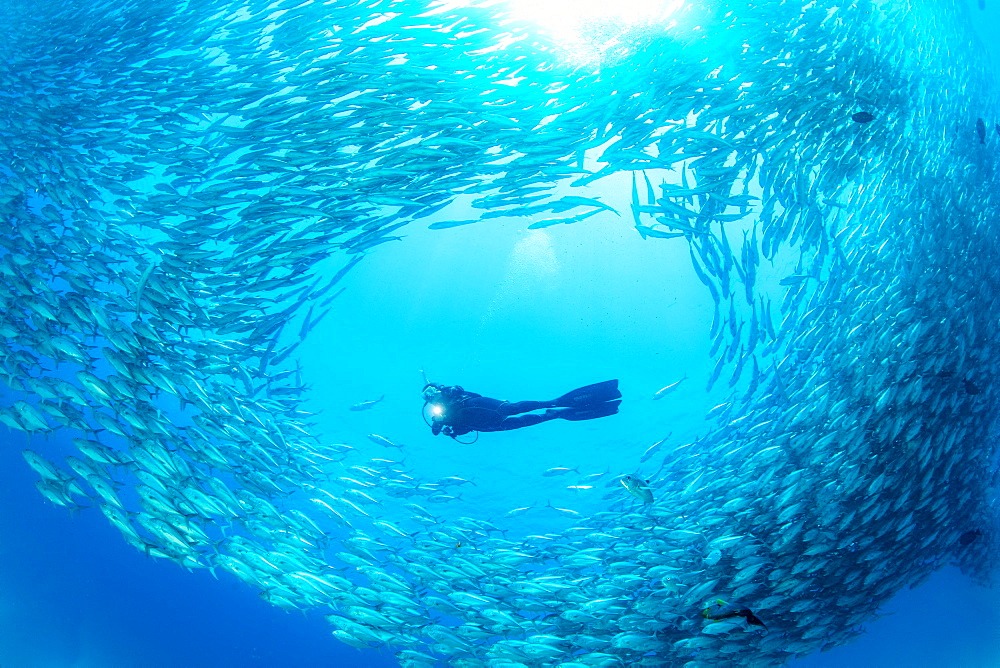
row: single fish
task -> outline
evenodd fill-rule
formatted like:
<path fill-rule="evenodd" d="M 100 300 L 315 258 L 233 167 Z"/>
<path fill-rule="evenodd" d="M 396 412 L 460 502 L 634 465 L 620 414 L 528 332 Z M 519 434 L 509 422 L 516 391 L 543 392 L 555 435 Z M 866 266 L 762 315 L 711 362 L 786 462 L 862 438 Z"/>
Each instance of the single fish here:
<path fill-rule="evenodd" d="M 648 481 L 644 481 L 634 476 L 626 475 L 620 481 L 621 485 L 632 495 L 636 498 L 640 500 L 645 504 L 651 504 L 654 500 L 652 493 L 647 487 Z"/>
<path fill-rule="evenodd" d="M 557 507 L 548 502 L 546 506 L 561 513 L 569 515 L 576 516 L 580 515 L 580 512 L 572 509 L 564 508 Z"/>
<path fill-rule="evenodd" d="M 651 458 L 655 454 L 659 451 L 663 444 L 669 439 L 672 434 L 672 431 L 668 436 L 658 441 L 652 445 L 645 451 L 641 457 L 640 461 L 644 462 Z"/>
<path fill-rule="evenodd" d="M 667 239 L 683 237 L 686 236 L 686 232 L 670 232 L 643 225 L 636 225 L 635 227 L 644 240 L 648 237 Z"/>
<path fill-rule="evenodd" d="M 809 274 L 794 274 L 785 277 L 779 280 L 779 285 L 786 287 L 794 286 L 810 278 L 816 278 Z"/>
<path fill-rule="evenodd" d="M 384 394 L 375 400 L 368 400 L 354 404 L 355 405 L 350 406 L 349 410 L 354 411 L 360 411 L 369 410 L 375 406 L 375 405 L 384 400 L 385 396 Z"/>
<path fill-rule="evenodd" d="M 145 269 L 138 282 L 135 294 L 135 314 L 137 318 L 140 311 L 140 303 L 147 283 L 152 273 L 158 264 L 153 260 Z"/>
<path fill-rule="evenodd" d="M 652 398 L 656 400 L 660 399 L 676 390 L 680 385 L 683 381 L 687 379 L 686 374 L 683 378 L 669 385 L 662 388 L 655 392 Z"/>
<path fill-rule="evenodd" d="M 525 513 L 534 508 L 534 506 L 530 506 L 526 507 L 522 507 L 513 509 L 504 514 L 505 517 L 511 518 L 516 517 Z"/>
<path fill-rule="evenodd" d="M 479 222 L 479 219 L 472 219 L 470 220 L 454 220 L 438 221 L 428 225 L 429 229 L 443 229 L 460 226 L 467 225 L 474 223 Z"/>
<path fill-rule="evenodd" d="M 603 209 L 594 209 L 594 210 L 568 217 L 556 218 L 550 218 L 541 220 L 528 225 L 528 229 L 539 229 L 559 224 L 570 224 L 582 221 L 601 212 Z"/>
<path fill-rule="evenodd" d="M 865 124 L 869 123 L 875 119 L 875 116 L 869 112 L 865 111 L 857 112 L 851 116 L 852 120 L 858 123 Z"/>
<path fill-rule="evenodd" d="M 579 472 L 577 468 L 557 467 L 553 467 L 543 472 L 542 475 L 545 477 L 551 477 L 563 475 L 570 472 Z"/>
<path fill-rule="evenodd" d="M 368 434 L 369 440 L 384 447 L 397 448 L 401 449 L 403 445 L 396 444 L 390 440 L 382 436 L 375 434 Z"/>
<path fill-rule="evenodd" d="M 967 546 L 977 541 L 983 536 L 983 532 L 978 529 L 968 531 L 962 534 L 959 539 L 959 545 L 963 547 Z"/>
<path fill-rule="evenodd" d="M 620 216 L 619 211 L 595 198 L 593 198 L 571 195 L 563 197 L 553 204 L 552 210 L 556 212 L 565 211 L 577 207 L 588 207 L 597 208 L 610 211 Z"/>

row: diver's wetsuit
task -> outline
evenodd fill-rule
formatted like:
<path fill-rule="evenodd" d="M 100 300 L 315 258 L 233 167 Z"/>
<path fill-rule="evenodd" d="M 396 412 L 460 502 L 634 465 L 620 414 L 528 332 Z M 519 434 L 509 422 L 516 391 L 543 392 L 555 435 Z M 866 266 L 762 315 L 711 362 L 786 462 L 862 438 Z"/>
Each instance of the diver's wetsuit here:
<path fill-rule="evenodd" d="M 498 400 L 463 390 L 460 386 L 442 388 L 444 408 L 442 419 L 432 422 L 432 433 L 438 435 L 446 426 L 450 429 L 445 433 L 454 437 L 474 431 L 502 431 L 529 426 L 558 417 L 555 413 L 549 414 L 545 413 L 521 415 L 518 414 L 556 406 L 555 401 L 530 401 L 510 402 Z"/>
<path fill-rule="evenodd" d="M 460 386 L 435 386 L 441 394 L 437 402 L 441 404 L 441 416 L 430 423 L 434 435 L 441 433 L 454 437 L 477 431 L 504 431 L 530 426 L 558 418 L 573 420 L 590 419 L 617 413 L 621 395 L 617 388 L 617 381 L 607 381 L 574 391 L 552 401 L 527 401 L 511 402 L 490 398 L 465 390 Z M 547 410 L 543 413 L 529 413 L 541 409 L 553 409 L 557 407 L 565 407 L 558 410 Z"/>

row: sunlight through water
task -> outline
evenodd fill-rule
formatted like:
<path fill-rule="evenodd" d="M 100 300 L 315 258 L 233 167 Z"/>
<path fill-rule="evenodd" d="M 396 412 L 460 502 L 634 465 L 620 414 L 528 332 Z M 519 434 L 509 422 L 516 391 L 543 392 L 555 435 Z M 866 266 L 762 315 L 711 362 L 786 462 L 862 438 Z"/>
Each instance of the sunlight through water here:
<path fill-rule="evenodd" d="M 537 24 L 559 44 L 572 51 L 588 51 L 600 48 L 601 42 L 615 39 L 615 29 L 622 30 L 638 26 L 662 23 L 681 7 L 683 0 L 620 0 L 614 3 L 603 0 L 511 0 L 510 4 L 516 16 Z"/>

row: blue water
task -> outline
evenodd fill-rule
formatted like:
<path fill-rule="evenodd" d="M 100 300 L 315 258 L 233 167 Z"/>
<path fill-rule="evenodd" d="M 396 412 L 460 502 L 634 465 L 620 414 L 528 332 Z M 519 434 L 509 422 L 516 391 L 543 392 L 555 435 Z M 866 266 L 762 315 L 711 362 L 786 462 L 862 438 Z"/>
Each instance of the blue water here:
<path fill-rule="evenodd" d="M 319 411 L 324 434 L 361 446 L 372 431 L 403 443 L 407 464 L 428 476 L 456 475 L 474 480 L 477 486 L 464 488 L 463 501 L 497 515 L 510 508 L 544 504 L 589 510 L 601 503 L 564 488 L 569 482 L 539 476 L 547 467 L 570 466 L 591 473 L 633 465 L 655 435 L 696 435 L 715 396 L 704 393 L 711 303 L 692 277 L 685 247 L 678 243 L 675 255 L 663 245 L 642 241 L 624 220 L 617 226 L 606 219 L 531 233 L 514 223 L 495 221 L 439 233 L 414 224 L 404 240 L 381 247 L 344 279 L 347 291 L 299 351 L 305 381 L 313 386 L 309 407 Z M 322 615 L 285 612 L 272 607 L 227 573 L 187 572 L 172 563 L 153 561 L 125 544 L 103 516 L 90 509 L 74 517 L 45 503 L 33 488 L 35 477 L 19 455 L 25 447 L 56 453 L 65 447 L 59 434 L 44 438 L 3 431 L 0 456 L 0 667 L 393 666 L 392 649 L 361 651 L 336 643 Z M 1000 666 L 1000 595 L 975 586 L 949 567 L 919 587 L 898 594 L 855 643 L 792 664 L 813 667 L 856 666 L 961 667 Z M 430 434 L 420 417 L 421 369 L 434 379 L 507 399 L 548 398 L 580 385 L 617 376 L 626 398 L 621 415 L 591 423 L 549 423 L 518 433 L 485 435 L 468 447 Z M 971 2 L 983 40 L 995 40 L 997 6 L 980 13 Z M 652 390 L 689 375 L 685 391 L 655 404 L 648 400 Z M 524 528 L 565 521 L 540 509 L 521 520 Z M 385 393 L 386 400 L 370 412 L 350 413 L 347 406 Z M 621 188 L 597 193 L 611 200 L 628 196 Z"/>

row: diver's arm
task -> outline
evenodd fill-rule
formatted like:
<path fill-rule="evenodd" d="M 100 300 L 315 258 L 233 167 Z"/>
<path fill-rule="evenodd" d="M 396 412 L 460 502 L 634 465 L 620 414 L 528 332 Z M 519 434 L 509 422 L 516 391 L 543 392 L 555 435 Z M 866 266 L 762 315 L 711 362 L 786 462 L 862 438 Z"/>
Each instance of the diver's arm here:
<path fill-rule="evenodd" d="M 431 423 L 432 434 L 436 436 L 440 434 L 444 425 L 443 422 L 435 420 Z"/>

